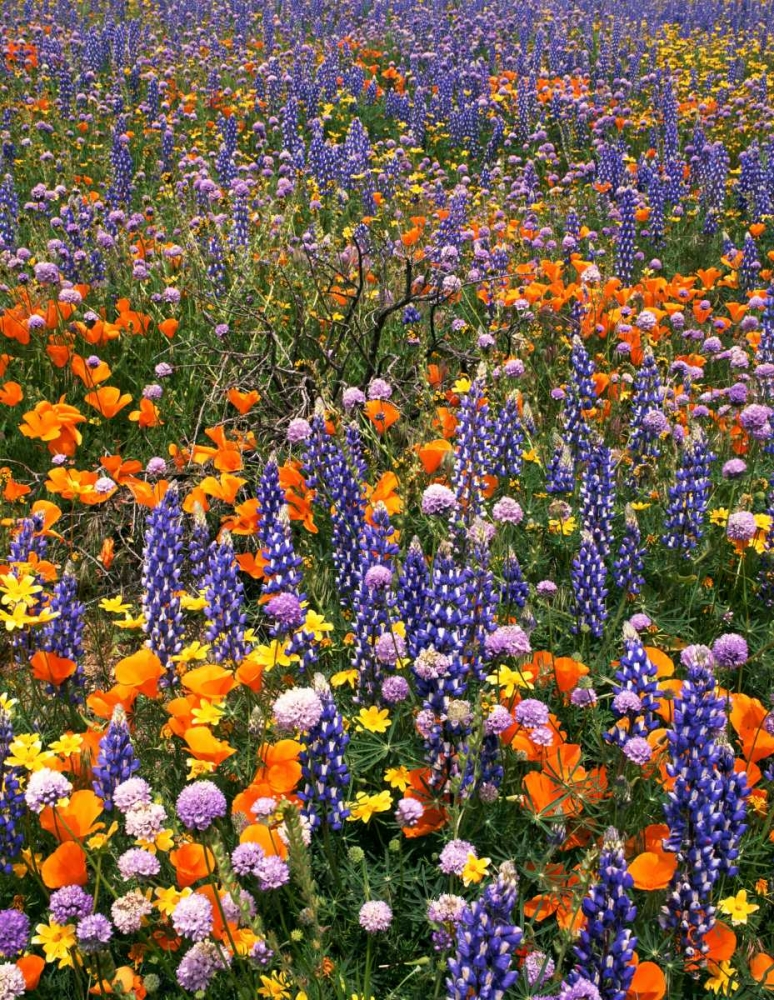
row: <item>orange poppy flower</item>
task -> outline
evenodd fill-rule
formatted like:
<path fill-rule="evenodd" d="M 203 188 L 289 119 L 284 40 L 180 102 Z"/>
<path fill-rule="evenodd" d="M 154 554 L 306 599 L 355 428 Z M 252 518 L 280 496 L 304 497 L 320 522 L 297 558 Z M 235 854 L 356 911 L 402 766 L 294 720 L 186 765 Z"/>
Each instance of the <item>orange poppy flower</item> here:
<path fill-rule="evenodd" d="M 389 471 L 384 473 L 374 487 L 366 486 L 366 491 L 369 498 L 369 504 L 366 511 L 366 519 L 370 525 L 372 521 L 373 510 L 378 503 L 384 504 L 389 515 L 400 513 L 403 509 L 403 501 L 397 492 L 399 481 L 395 473 Z"/>
<path fill-rule="evenodd" d="M 774 753 L 774 735 L 769 734 L 763 725 L 768 713 L 760 700 L 741 693 L 735 693 L 730 696 L 732 705 L 729 719 L 742 744 L 745 760 L 756 762 L 769 756 Z"/>
<path fill-rule="evenodd" d="M 107 995 L 115 993 L 125 997 L 130 996 L 138 1000 L 145 1000 L 147 992 L 143 984 L 143 978 L 139 975 L 129 966 L 121 966 L 114 970 L 112 981 L 103 980 L 90 988 L 89 993 L 97 995 Z"/>
<path fill-rule="evenodd" d="M 130 421 L 136 423 L 143 428 L 151 428 L 163 425 L 158 408 L 150 399 L 142 398 L 139 405 L 139 409 L 131 411 L 128 416 Z"/>
<path fill-rule="evenodd" d="M 258 843 L 267 855 L 277 855 L 283 858 L 287 856 L 287 847 L 276 832 L 264 824 L 256 824 L 247 825 L 240 835 L 240 843 Z"/>
<path fill-rule="evenodd" d="M 264 569 L 267 563 L 261 553 L 241 553 L 236 555 L 236 560 L 241 570 L 252 578 L 258 580 L 264 579 L 265 575 Z"/>
<path fill-rule="evenodd" d="M 524 913 L 528 918 L 541 922 L 554 915 L 560 927 L 574 935 L 583 927 L 585 920 L 582 910 L 582 898 L 575 889 L 579 884 L 580 880 L 576 872 L 567 873 L 562 865 L 549 865 L 545 875 L 549 882 L 548 891 L 537 895 L 524 904 Z"/>
<path fill-rule="evenodd" d="M 677 867 L 677 858 L 675 854 L 662 851 L 648 850 L 640 854 L 632 860 L 628 866 L 628 871 L 634 881 L 635 888 L 646 891 L 652 891 L 664 889 L 668 886 Z"/>
<path fill-rule="evenodd" d="M 77 664 L 73 660 L 59 656 L 55 653 L 41 650 L 33 655 L 30 660 L 33 670 L 33 675 L 36 679 L 48 684 L 58 686 L 75 673 Z"/>
<path fill-rule="evenodd" d="M 25 983 L 25 992 L 31 992 L 38 987 L 41 975 L 45 965 L 45 960 L 40 956 L 32 954 L 21 956 L 15 963 L 22 973 Z"/>
<path fill-rule="evenodd" d="M 384 400 L 370 400 L 365 404 L 364 411 L 380 435 L 384 434 L 391 426 L 397 422 L 400 417 L 400 410 L 388 401 Z"/>
<path fill-rule="evenodd" d="M 103 802 L 92 789 L 79 789 L 72 794 L 67 804 L 56 808 L 45 807 L 40 816 L 40 825 L 61 842 L 80 841 L 102 828 L 105 824 L 95 823 L 103 810 Z"/>
<path fill-rule="evenodd" d="M 109 570 L 113 562 L 115 551 L 115 544 L 113 538 L 105 538 L 102 543 L 98 559 L 102 564 L 105 570 Z"/>
<path fill-rule="evenodd" d="M 302 775 L 302 771 L 298 756 L 302 749 L 302 745 L 292 739 L 283 739 L 272 745 L 264 744 L 257 753 L 263 764 L 257 771 L 251 785 L 236 797 L 231 810 L 249 815 L 252 804 L 260 797 L 284 797 L 294 790 Z"/>
<path fill-rule="evenodd" d="M 236 672 L 236 678 L 240 684 L 248 688 L 255 693 L 259 693 L 262 688 L 262 679 L 264 671 L 263 665 L 247 657 L 238 668 Z"/>
<path fill-rule="evenodd" d="M 13 407 L 22 401 L 24 397 L 24 393 L 20 384 L 13 381 L 9 381 L 0 386 L 0 404 Z"/>
<path fill-rule="evenodd" d="M 305 479 L 295 464 L 287 463 L 279 468 L 279 474 L 280 484 L 284 491 L 290 519 L 301 521 L 305 529 L 311 533 L 317 533 L 317 528 L 314 524 L 312 506 L 313 492 L 307 488 Z"/>
<path fill-rule="evenodd" d="M 120 389 L 114 386 L 103 386 L 91 392 L 84 397 L 84 402 L 96 409 L 100 414 L 108 419 L 112 419 L 115 415 L 132 402 L 132 396 L 126 392 L 122 394 Z"/>
<path fill-rule="evenodd" d="M 175 869 L 177 883 L 180 888 L 190 886 L 200 879 L 207 877 L 210 872 L 215 870 L 215 860 L 210 849 L 196 843 L 186 843 L 169 853 L 170 861 Z"/>
<path fill-rule="evenodd" d="M 246 484 L 246 479 L 226 473 L 222 473 L 219 478 L 209 476 L 202 480 L 199 487 L 205 495 L 220 500 L 229 505 L 233 504 L 242 486 Z"/>
<path fill-rule="evenodd" d="M 176 333 L 179 327 L 179 323 L 177 319 L 173 318 L 168 318 L 158 323 L 159 329 L 163 335 L 169 339 L 172 339 Z"/>
<path fill-rule="evenodd" d="M 162 676 L 164 672 L 161 662 L 157 656 L 148 648 L 143 648 L 118 662 L 114 670 L 115 679 L 119 683 L 135 689 L 138 693 L 150 698 L 158 697 L 158 681 Z"/>
<path fill-rule="evenodd" d="M 774 957 L 764 952 L 757 952 L 750 960 L 749 965 L 751 976 L 768 991 L 774 991 Z"/>
<path fill-rule="evenodd" d="M 25 484 L 16 482 L 9 470 L 6 468 L 0 470 L 0 478 L 7 476 L 2 495 L 7 502 L 13 503 L 31 492 L 31 487 Z"/>
<path fill-rule="evenodd" d="M 237 410 L 242 415 L 246 414 L 260 401 L 260 395 L 255 389 L 244 393 L 236 388 L 232 388 L 228 390 L 227 397 L 229 401 Z"/>
<path fill-rule="evenodd" d="M 666 980 L 663 972 L 657 964 L 647 961 L 637 964 L 630 986 L 626 994 L 625 1000 L 662 1000 L 666 994 Z"/>
<path fill-rule="evenodd" d="M 82 443 L 82 437 L 76 426 L 87 419 L 75 408 L 65 403 L 63 395 L 55 405 L 47 401 L 40 401 L 33 410 L 25 413 L 19 429 L 24 436 L 46 442 L 51 453 L 56 454 L 60 452 L 69 456 L 73 454 L 76 447 Z"/>
<path fill-rule="evenodd" d="M 165 479 L 159 480 L 155 483 L 149 483 L 143 480 L 133 477 L 126 478 L 125 484 L 131 493 L 136 503 L 142 506 L 154 509 L 164 496 L 169 486 L 169 481 Z"/>
<path fill-rule="evenodd" d="M 78 354 L 73 354 L 71 361 L 71 370 L 83 383 L 88 389 L 108 379 L 111 375 L 111 369 L 105 362 L 101 361 L 98 366 L 94 368 L 87 366 L 84 358 Z"/>
<path fill-rule="evenodd" d="M 441 804 L 437 802 L 436 797 L 428 783 L 430 775 L 429 769 L 423 768 L 416 768 L 409 771 L 410 787 L 404 792 L 404 797 L 413 799 L 420 802 L 423 806 L 423 812 L 417 823 L 411 827 L 402 827 L 402 833 L 409 839 L 425 836 L 442 828 L 448 821 L 448 814 Z"/>
<path fill-rule="evenodd" d="M 44 861 L 41 867 L 41 876 L 46 887 L 50 889 L 57 889 L 67 885 L 75 884 L 83 886 L 88 882 L 88 874 L 86 866 L 86 855 L 82 848 L 77 842 L 70 840 L 63 843 Z"/>
<path fill-rule="evenodd" d="M 207 726 L 193 726 L 184 732 L 183 737 L 193 757 L 198 760 L 208 761 L 218 765 L 237 752 L 227 742 L 217 739 Z"/>
<path fill-rule="evenodd" d="M 236 685 L 233 673 L 218 665 L 209 664 L 192 670 L 185 674 L 182 680 L 183 686 L 197 696 L 211 700 L 219 699 L 225 697 Z"/>
<path fill-rule="evenodd" d="M 127 685 L 116 684 L 108 692 L 97 690 L 87 697 L 87 705 L 93 714 L 102 719 L 110 719 L 116 706 L 121 705 L 127 712 L 131 709 L 139 691 L 135 688 Z"/>
<path fill-rule="evenodd" d="M 435 439 L 423 445 L 417 445 L 416 449 L 421 463 L 425 472 L 429 475 L 435 474 L 438 470 L 445 458 L 453 452 L 453 447 L 449 441 L 443 437 L 439 439 Z"/>

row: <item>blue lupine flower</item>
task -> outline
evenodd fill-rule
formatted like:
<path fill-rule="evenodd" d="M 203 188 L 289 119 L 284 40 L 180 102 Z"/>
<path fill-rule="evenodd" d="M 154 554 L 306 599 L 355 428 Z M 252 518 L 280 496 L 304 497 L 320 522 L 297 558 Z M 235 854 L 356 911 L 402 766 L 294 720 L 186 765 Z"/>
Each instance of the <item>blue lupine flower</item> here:
<path fill-rule="evenodd" d="M 599 862 L 599 880 L 591 888 L 581 904 L 586 921 L 574 949 L 578 964 L 568 981 L 570 985 L 578 976 L 595 984 L 603 1000 L 624 1000 L 635 970 L 632 960 L 637 941 L 630 928 L 636 917 L 637 911 L 630 898 L 634 880 L 627 870 L 622 841 L 616 831 L 611 829 L 606 832 Z"/>
<path fill-rule="evenodd" d="M 173 659 L 182 650 L 185 630 L 180 597 L 182 569 L 183 531 L 179 494 L 173 483 L 147 518 L 142 572 L 144 630 L 147 636 L 147 645 L 159 659 L 165 671 L 159 685 L 167 687 L 178 682 Z"/>
<path fill-rule="evenodd" d="M 309 820 L 313 829 L 325 825 L 338 832 L 349 814 L 345 801 L 345 794 L 350 784 L 350 774 L 344 756 L 349 740 L 348 734 L 344 731 L 343 720 L 330 690 L 324 682 L 316 680 L 315 686 L 323 704 L 323 712 L 319 721 L 304 737 L 304 748 L 299 756 L 304 784 L 298 793 L 303 805 L 302 811 Z"/>
<path fill-rule="evenodd" d="M 239 574 L 239 567 L 235 558 L 231 536 L 225 531 L 220 541 L 214 540 L 210 546 L 205 590 L 206 602 L 205 614 L 207 619 L 206 641 L 212 644 L 212 655 L 217 663 L 239 664 L 250 650 L 245 640 L 246 615 L 244 609 L 244 587 Z"/>
<path fill-rule="evenodd" d="M 114 709 L 107 732 L 100 741 L 97 761 L 93 769 L 93 790 L 103 801 L 105 810 L 110 811 L 113 807 L 112 797 L 116 787 L 131 777 L 140 766 L 134 752 L 125 711 L 121 705 Z"/>
<path fill-rule="evenodd" d="M 448 961 L 449 975 L 446 981 L 447 1000 L 469 1000 L 472 996 L 482 1000 L 499 1000 L 518 978 L 518 974 L 513 968 L 515 951 L 522 939 L 522 930 L 511 922 L 517 896 L 518 880 L 512 865 L 507 863 L 502 865 L 496 880 L 485 888 L 480 898 L 464 910 L 458 926 L 455 951 Z"/>

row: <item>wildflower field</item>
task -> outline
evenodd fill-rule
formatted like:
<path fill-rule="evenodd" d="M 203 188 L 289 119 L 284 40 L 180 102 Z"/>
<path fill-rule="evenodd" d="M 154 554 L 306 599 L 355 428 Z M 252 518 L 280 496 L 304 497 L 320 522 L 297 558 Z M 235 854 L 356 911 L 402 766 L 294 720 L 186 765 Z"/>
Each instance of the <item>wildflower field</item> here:
<path fill-rule="evenodd" d="M 674 1000 L 774 994 L 774 79 L 772 0 L 3 0 L 0 10 L 0 1000 L 102 997 L 310 1000 Z"/>

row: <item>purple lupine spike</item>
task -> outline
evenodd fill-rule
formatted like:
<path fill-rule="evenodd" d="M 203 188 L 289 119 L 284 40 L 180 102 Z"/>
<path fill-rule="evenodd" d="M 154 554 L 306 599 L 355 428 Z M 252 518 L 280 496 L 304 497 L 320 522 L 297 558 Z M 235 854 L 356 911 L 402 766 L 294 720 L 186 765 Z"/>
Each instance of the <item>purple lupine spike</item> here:
<path fill-rule="evenodd" d="M 702 188 L 702 196 L 701 201 L 704 213 L 703 234 L 712 236 L 717 230 L 726 199 L 727 178 L 730 167 L 730 157 L 722 142 L 718 141 L 705 148 L 707 160 Z"/>
<path fill-rule="evenodd" d="M 344 756 L 350 738 L 343 728 L 343 720 L 329 687 L 319 674 L 315 679 L 315 688 L 323 703 L 323 712 L 318 722 L 304 737 L 304 748 L 299 756 L 304 784 L 298 794 L 303 804 L 302 811 L 314 829 L 326 824 L 332 831 L 339 831 L 350 812 L 345 803 L 345 794 L 350 782 L 350 774 Z"/>
<path fill-rule="evenodd" d="M 591 532 L 581 531 L 581 547 L 572 564 L 571 576 L 575 601 L 576 622 L 571 630 L 575 633 L 587 631 L 596 638 L 601 638 L 604 632 L 604 624 L 607 619 L 607 612 L 605 604 L 608 591 L 606 585 L 606 569 Z"/>
<path fill-rule="evenodd" d="M 625 531 L 613 567 L 613 579 L 616 587 L 620 589 L 625 595 L 638 596 L 644 584 L 644 566 L 646 549 L 642 543 L 641 535 L 635 512 L 631 506 L 627 504 L 625 512 Z"/>
<path fill-rule="evenodd" d="M 473 996 L 487 1000 L 499 1000 L 518 978 L 518 974 L 513 968 L 514 954 L 522 939 L 522 930 L 511 922 L 516 903 L 519 880 L 512 864 L 506 861 L 501 867 L 495 881 L 486 887 L 480 897 L 464 910 L 458 924 L 455 951 L 448 959 L 449 976 L 446 981 L 447 1000 L 466 1000 Z"/>
<path fill-rule="evenodd" d="M 372 517 L 372 524 L 366 524 L 360 543 L 359 585 L 353 600 L 353 622 L 354 642 L 352 664 L 358 671 L 358 698 L 372 701 L 379 696 L 385 660 L 380 654 L 379 639 L 383 634 L 390 634 L 395 598 L 393 590 L 394 561 L 399 550 L 394 541 L 395 532 L 384 504 L 377 502 Z"/>
<path fill-rule="evenodd" d="M 616 726 L 605 738 L 622 746 L 634 737 L 645 737 L 660 724 L 656 716 L 659 704 L 658 694 L 657 670 L 648 656 L 637 632 L 630 624 L 626 623 L 623 628 L 624 653 L 619 663 L 615 676 L 612 707 L 616 720 L 626 722 L 625 726 Z"/>
<path fill-rule="evenodd" d="M 612 542 L 612 521 L 615 499 L 614 468 L 612 452 L 600 442 L 592 444 L 590 457 L 584 468 L 581 479 L 580 502 L 580 520 L 582 529 L 591 533 L 602 561 L 608 558 Z"/>
<path fill-rule="evenodd" d="M 68 566 L 55 586 L 50 603 L 50 609 L 58 615 L 45 625 L 42 634 L 42 649 L 71 660 L 76 664 L 76 671 L 59 687 L 52 686 L 48 693 L 63 697 L 67 694 L 75 702 L 82 701 L 80 690 L 85 682 L 81 661 L 84 654 L 83 641 L 85 604 L 77 599 L 78 584 L 75 575 Z"/>
<path fill-rule="evenodd" d="M 508 553 L 503 561 L 502 570 L 502 582 L 500 590 L 500 603 L 506 607 L 524 608 L 529 595 L 529 585 L 525 579 L 517 556 L 513 553 Z"/>
<path fill-rule="evenodd" d="M 228 532 L 223 532 L 220 541 L 214 540 L 210 546 L 205 587 L 207 628 L 205 640 L 213 645 L 213 657 L 217 663 L 239 664 L 250 651 L 245 636 L 244 587 L 239 574 L 239 567 L 235 557 L 231 537 Z"/>
<path fill-rule="evenodd" d="M 396 597 L 396 610 L 400 620 L 404 623 L 409 656 L 413 659 L 418 651 L 417 640 L 419 627 L 423 619 L 429 584 L 429 571 L 419 538 L 414 537 L 411 542 L 400 573 Z"/>
<path fill-rule="evenodd" d="M 509 478 L 514 478 L 521 475 L 523 465 L 522 456 L 524 441 L 524 435 L 518 411 L 518 402 L 515 395 L 510 395 L 493 420 L 491 431 L 491 463 L 489 471 L 492 475 Z"/>
<path fill-rule="evenodd" d="M 687 556 L 697 545 L 703 535 L 704 521 L 709 502 L 711 484 L 709 476 L 710 466 L 715 457 L 708 448 L 705 435 L 697 428 L 685 442 L 681 449 L 681 459 L 674 485 L 669 488 L 669 502 L 667 507 L 665 523 L 666 531 L 662 537 L 663 544 L 670 549 L 681 551 Z"/>
<path fill-rule="evenodd" d="M 302 560 L 295 553 L 286 506 L 285 494 L 280 483 L 277 461 L 272 457 L 266 464 L 257 493 L 258 505 L 261 517 L 258 530 L 258 538 L 262 556 L 265 560 L 263 594 L 269 596 L 281 593 L 294 593 L 303 601 L 301 590 L 303 579 L 301 572 Z"/>
<path fill-rule="evenodd" d="M 663 390 L 657 365 L 652 351 L 648 347 L 644 353 L 643 361 L 633 381 L 630 423 L 630 434 L 627 447 L 631 455 L 639 462 L 646 458 L 657 458 L 660 452 L 660 435 L 668 425 L 661 410 L 663 399 Z"/>
<path fill-rule="evenodd" d="M 573 493 L 575 486 L 575 474 L 573 458 L 567 443 L 557 438 L 553 453 L 546 469 L 546 492 L 550 494 L 561 493 Z"/>
<path fill-rule="evenodd" d="M 571 376 L 565 393 L 564 410 L 564 437 L 576 461 L 587 461 L 590 454 L 590 427 L 586 418 L 587 413 L 595 407 L 596 393 L 592 377 L 596 369 L 579 336 L 574 336 L 570 358 Z"/>
<path fill-rule="evenodd" d="M 342 448 L 326 432 L 324 416 L 317 412 L 311 423 L 312 432 L 307 439 L 304 460 L 308 487 L 315 490 L 315 502 L 331 512 L 332 532 L 332 553 L 340 601 L 345 606 L 350 604 L 359 582 L 360 540 L 365 524 L 365 498 L 361 481 L 357 478 Z"/>
<path fill-rule="evenodd" d="M 20 854 L 24 841 L 21 823 L 26 807 L 22 782 L 24 770 L 18 767 L 8 767 L 6 762 L 14 735 L 11 719 L 5 709 L 0 708 L 0 873 L 10 875 L 13 869 L 13 863 Z"/>
<path fill-rule="evenodd" d="M 747 232 L 743 246 L 743 252 L 742 261 L 739 270 L 739 280 L 740 286 L 744 291 L 749 291 L 755 287 L 758 281 L 758 277 L 761 266 L 758 256 L 756 243 L 750 232 Z"/>
<path fill-rule="evenodd" d="M 488 405 L 484 401 L 484 386 L 482 380 L 477 379 L 472 382 L 470 389 L 463 397 L 459 407 L 455 454 L 452 482 L 465 525 L 469 527 L 482 512 L 484 477 L 491 464 L 490 452 L 491 444 L 490 438 L 491 430 Z"/>
<path fill-rule="evenodd" d="M 637 941 L 630 928 L 638 912 L 630 897 L 634 882 L 628 871 L 623 848 L 623 842 L 615 829 L 609 829 L 605 835 L 599 862 L 599 879 L 591 888 L 583 900 L 582 910 L 586 920 L 574 949 L 577 960 L 576 968 L 568 979 L 570 985 L 580 977 L 596 985 L 602 1000 L 624 1000 L 635 971 L 632 959 Z"/>
<path fill-rule="evenodd" d="M 142 579 L 143 589 L 142 604 L 147 645 L 160 661 L 165 672 L 160 681 L 160 686 L 168 687 L 178 682 L 173 657 L 182 651 L 185 629 L 180 598 L 182 569 L 183 529 L 179 495 L 175 484 L 172 484 L 156 507 L 149 513 L 146 524 Z"/>
<path fill-rule="evenodd" d="M 724 701 L 717 695 L 711 650 L 702 646 L 690 646 L 683 651 L 681 659 L 687 670 L 682 687 L 673 704 L 673 725 L 668 735 L 670 758 L 666 772 L 675 781 L 663 810 L 670 831 L 663 848 L 677 854 L 678 864 L 671 881 L 661 919 L 662 926 L 675 932 L 686 958 L 696 958 L 707 951 L 706 936 L 715 924 L 715 911 L 711 901 L 714 887 L 722 871 L 733 870 L 745 817 L 744 799 L 747 793 L 745 776 L 734 774 L 723 732 L 726 724 Z"/>
<path fill-rule="evenodd" d="M 205 512 L 200 503 L 194 504 L 193 521 L 188 549 L 188 556 L 189 568 L 194 588 L 198 592 L 203 591 L 205 587 L 208 561 L 208 554 L 211 541 Z"/>
<path fill-rule="evenodd" d="M 615 272 L 625 288 L 631 286 L 634 274 L 636 227 L 635 213 L 637 205 L 637 195 L 634 189 L 627 187 L 618 190 L 616 194 L 621 221 L 616 239 L 615 266 Z"/>
<path fill-rule="evenodd" d="M 126 715 L 121 705 L 115 707 L 107 732 L 100 741 L 97 761 L 93 769 L 93 790 L 102 799 L 105 811 L 111 811 L 113 807 L 113 795 L 117 786 L 128 779 L 138 770 L 140 765 L 135 755 Z"/>
<path fill-rule="evenodd" d="M 497 604 L 497 597 L 494 577 L 490 567 L 491 557 L 490 548 L 495 532 L 495 526 L 479 517 L 473 523 L 469 531 L 470 568 L 466 588 L 468 616 L 470 620 L 465 646 L 467 651 L 466 662 L 468 671 L 480 681 L 485 680 L 487 672 L 485 664 L 485 638 L 496 629 L 495 611 Z"/>

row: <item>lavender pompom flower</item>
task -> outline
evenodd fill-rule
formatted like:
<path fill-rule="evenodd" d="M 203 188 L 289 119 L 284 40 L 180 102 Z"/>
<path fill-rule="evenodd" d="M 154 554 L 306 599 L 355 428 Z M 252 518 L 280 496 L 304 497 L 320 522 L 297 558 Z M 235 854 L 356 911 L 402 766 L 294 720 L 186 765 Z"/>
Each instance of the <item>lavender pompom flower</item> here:
<path fill-rule="evenodd" d="M 749 511 L 734 511 L 729 517 L 726 528 L 726 533 L 729 540 L 733 542 L 748 542 L 754 537 L 757 531 L 757 527 L 755 515 Z"/>
<path fill-rule="evenodd" d="M 195 943 L 182 959 L 176 973 L 177 982 L 185 989 L 191 992 L 197 992 L 206 990 L 215 974 L 231 965 L 231 954 L 211 941 L 206 940 Z"/>
<path fill-rule="evenodd" d="M 360 926 L 370 934 L 381 932 L 388 930 L 393 920 L 393 914 L 391 909 L 388 904 L 382 901 L 368 901 L 361 906 L 358 918 Z"/>
<path fill-rule="evenodd" d="M 485 650 L 488 657 L 493 658 L 500 656 L 520 657 L 528 655 L 531 651 L 531 646 L 527 635 L 519 626 L 513 625 L 499 626 L 495 631 L 488 634 L 485 640 Z"/>
<path fill-rule="evenodd" d="M 78 923 L 76 929 L 76 939 L 81 950 L 88 954 L 101 950 L 110 940 L 112 936 L 112 926 L 108 918 L 98 913 L 83 917 Z"/>
<path fill-rule="evenodd" d="M 172 923 L 176 932 L 180 935 L 194 941 L 204 940 L 211 932 L 213 925 L 213 916 L 212 905 L 207 897 L 199 893 L 194 893 L 189 896 L 182 898 L 177 904 L 172 914 Z"/>
<path fill-rule="evenodd" d="M 77 885 L 70 885 L 59 889 L 52 893 L 49 904 L 52 917 L 57 924 L 65 925 L 74 920 L 79 920 L 92 912 L 94 901 L 92 896 Z"/>
<path fill-rule="evenodd" d="M 117 865 L 122 878 L 127 881 L 133 878 L 149 878 L 158 875 L 161 869 L 159 859 L 152 853 L 142 848 L 131 848 L 122 854 L 118 859 Z"/>
<path fill-rule="evenodd" d="M 259 844 L 252 842 L 247 842 L 237 846 L 232 853 L 231 858 L 231 863 L 234 870 L 237 874 L 243 877 L 249 875 L 254 874 L 258 865 L 265 858 L 265 853 L 263 849 Z"/>
<path fill-rule="evenodd" d="M 45 767 L 33 772 L 29 779 L 25 793 L 25 800 L 30 810 L 39 814 L 47 806 L 56 806 L 60 801 L 68 799 L 73 787 L 68 779 L 61 773 Z"/>
<path fill-rule="evenodd" d="M 120 813 L 125 813 L 134 807 L 140 805 L 151 804 L 151 792 L 150 787 L 144 779 L 137 777 L 133 777 L 125 780 L 116 786 L 113 795 L 113 803 Z"/>
<path fill-rule="evenodd" d="M 448 487 L 441 484 L 432 484 L 425 489 L 422 497 L 421 506 L 422 513 L 428 515 L 443 514 L 456 509 L 457 503 L 457 499 L 453 491 Z"/>
<path fill-rule="evenodd" d="M 24 952 L 28 944 L 30 928 L 30 921 L 25 913 L 15 909 L 0 910 L 0 959 L 14 959 Z"/>
<path fill-rule="evenodd" d="M 138 931 L 142 925 L 143 919 L 151 914 L 153 908 L 151 903 L 140 890 L 135 889 L 123 896 L 116 898 L 111 907 L 111 916 L 114 924 L 121 933 L 128 934 Z"/>
<path fill-rule="evenodd" d="M 0 996 L 1 1000 L 16 1000 L 24 994 L 27 988 L 25 978 L 21 970 L 16 964 L 10 963 L 0 963 Z"/>
<path fill-rule="evenodd" d="M 225 817 L 227 809 L 227 803 L 225 797 L 221 791 L 213 782 L 205 780 L 195 782 L 185 787 L 178 796 L 176 804 L 177 815 L 186 828 L 201 831 L 207 830 L 216 819 Z"/>
<path fill-rule="evenodd" d="M 747 642 L 742 636 L 735 633 L 726 633 L 714 641 L 712 648 L 712 653 L 716 663 L 720 667 L 735 669 L 744 665 L 749 657 Z"/>
<path fill-rule="evenodd" d="M 273 711 L 275 721 L 278 727 L 284 730 L 308 732 L 318 724 L 323 713 L 323 704 L 318 694 L 313 688 L 305 687 L 296 687 L 282 693 L 274 702 Z"/>
<path fill-rule="evenodd" d="M 459 839 L 455 839 L 446 844 L 440 853 L 439 860 L 439 867 L 444 874 L 451 874 L 460 875 L 468 861 L 469 855 L 477 856 L 476 848 L 471 843 Z"/>
<path fill-rule="evenodd" d="M 259 882 L 259 886 L 262 891 L 268 891 L 279 888 L 288 883 L 290 876 L 289 867 L 283 859 L 276 855 L 268 855 L 256 863 L 253 873 Z"/>

